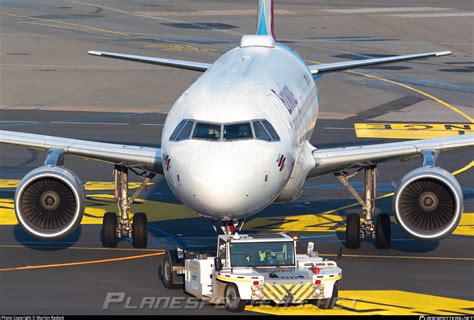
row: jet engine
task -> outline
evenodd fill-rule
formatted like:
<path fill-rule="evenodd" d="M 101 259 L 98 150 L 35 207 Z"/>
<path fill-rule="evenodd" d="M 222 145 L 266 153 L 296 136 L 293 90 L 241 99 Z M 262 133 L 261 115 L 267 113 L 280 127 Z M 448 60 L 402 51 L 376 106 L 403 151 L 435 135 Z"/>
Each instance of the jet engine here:
<path fill-rule="evenodd" d="M 30 234 L 38 238 L 45 239 L 57 239 L 65 237 L 75 230 L 81 222 L 84 210 L 85 199 L 83 186 L 78 177 L 71 171 L 63 167 L 47 165 L 33 170 L 26 175 L 20 183 L 15 194 L 15 210 L 17 218 L 22 227 Z"/>
<path fill-rule="evenodd" d="M 400 182 L 394 196 L 393 203 L 394 211 L 399 224 L 404 231 L 414 238 L 424 240 L 431 240 L 440 239 L 452 233 L 459 223 L 463 210 L 463 195 L 461 187 L 453 175 L 438 167 L 424 166 L 410 172 L 403 177 Z"/>

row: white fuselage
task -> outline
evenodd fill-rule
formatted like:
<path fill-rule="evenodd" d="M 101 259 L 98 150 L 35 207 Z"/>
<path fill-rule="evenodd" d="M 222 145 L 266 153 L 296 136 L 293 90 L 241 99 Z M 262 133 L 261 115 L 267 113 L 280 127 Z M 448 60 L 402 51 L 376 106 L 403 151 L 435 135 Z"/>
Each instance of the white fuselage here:
<path fill-rule="evenodd" d="M 316 121 L 318 109 L 318 96 L 316 84 L 307 66 L 298 55 L 283 45 L 277 43 L 272 47 L 250 46 L 235 48 L 222 56 L 198 79 L 178 99 L 168 114 L 163 130 L 161 142 L 164 173 L 171 190 L 186 205 L 199 214 L 217 220 L 228 220 L 245 218 L 263 209 L 279 198 L 290 199 L 298 196 L 301 190 L 290 190 L 289 185 L 302 186 L 306 175 L 298 173 L 300 156 L 312 134 Z M 237 140 L 220 139 L 213 141 L 191 137 L 181 141 L 171 141 L 170 137 L 182 119 L 221 125 L 258 120 L 267 120 L 279 135 L 279 141 L 265 141 L 253 138 Z M 290 184 L 291 179 L 303 180 Z"/>

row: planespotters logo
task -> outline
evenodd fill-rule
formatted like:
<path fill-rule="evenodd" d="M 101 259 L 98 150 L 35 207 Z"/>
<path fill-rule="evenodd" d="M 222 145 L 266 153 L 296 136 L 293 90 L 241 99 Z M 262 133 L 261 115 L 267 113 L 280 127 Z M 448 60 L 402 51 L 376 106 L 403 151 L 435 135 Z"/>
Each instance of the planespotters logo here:
<path fill-rule="evenodd" d="M 277 158 L 276 163 L 277 161 L 277 165 L 279 169 L 279 171 L 282 171 L 284 169 L 286 161 L 286 157 L 285 155 L 280 153 Z"/>

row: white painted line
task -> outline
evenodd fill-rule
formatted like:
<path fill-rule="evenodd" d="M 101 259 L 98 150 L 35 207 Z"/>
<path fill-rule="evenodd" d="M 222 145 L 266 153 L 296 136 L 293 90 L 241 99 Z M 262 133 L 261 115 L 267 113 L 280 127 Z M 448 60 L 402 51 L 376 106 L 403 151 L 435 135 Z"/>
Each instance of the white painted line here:
<path fill-rule="evenodd" d="M 62 26 L 50 24 L 44 23 L 30 22 L 26 21 L 22 21 L 18 23 L 25 24 L 34 25 L 38 26 L 54 28 L 61 29 L 70 30 L 74 30 L 78 29 L 78 27 L 68 26 Z"/>
<path fill-rule="evenodd" d="M 373 7 L 371 8 L 364 8 L 342 9 L 334 9 L 320 10 L 322 11 L 334 13 L 356 14 L 359 13 L 380 13 L 403 12 L 408 12 L 431 11 L 441 11 L 452 10 L 451 8 L 429 7 Z"/>
<path fill-rule="evenodd" d="M 41 123 L 38 121 L 30 121 L 14 120 L 0 120 L 0 123 Z"/>
<path fill-rule="evenodd" d="M 33 34 L 27 34 L 9 33 L 0 33 L 0 36 L 3 36 L 8 37 L 6 36 L 18 37 L 22 36 L 23 37 L 52 37 L 51 35 L 47 35 Z"/>
<path fill-rule="evenodd" d="M 100 122 L 83 122 L 65 121 L 52 121 L 49 123 L 54 124 L 68 124 L 87 125 L 129 125 L 129 123 L 118 123 Z"/>
<path fill-rule="evenodd" d="M 414 18 L 432 18 L 453 17 L 472 17 L 474 16 L 474 12 L 460 12 L 456 13 L 452 12 L 454 13 L 434 13 L 412 14 L 408 14 L 390 15 L 395 17 Z"/>
<path fill-rule="evenodd" d="M 147 123 L 143 123 L 139 125 L 146 126 L 162 126 L 165 124 L 161 124 Z"/>

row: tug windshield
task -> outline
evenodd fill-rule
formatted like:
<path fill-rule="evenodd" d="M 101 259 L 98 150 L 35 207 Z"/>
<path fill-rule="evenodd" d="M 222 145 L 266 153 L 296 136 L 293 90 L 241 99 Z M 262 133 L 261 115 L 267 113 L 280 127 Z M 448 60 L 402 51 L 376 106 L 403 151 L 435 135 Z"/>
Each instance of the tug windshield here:
<path fill-rule="evenodd" d="M 283 242 L 269 242 L 261 243 L 263 242 L 253 243 L 252 242 L 246 243 L 231 243 L 230 245 L 231 267 L 268 267 L 291 266 L 295 266 L 294 247 L 293 242 L 289 241 Z"/>

